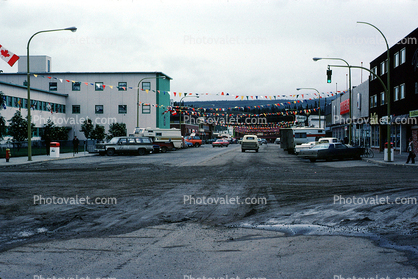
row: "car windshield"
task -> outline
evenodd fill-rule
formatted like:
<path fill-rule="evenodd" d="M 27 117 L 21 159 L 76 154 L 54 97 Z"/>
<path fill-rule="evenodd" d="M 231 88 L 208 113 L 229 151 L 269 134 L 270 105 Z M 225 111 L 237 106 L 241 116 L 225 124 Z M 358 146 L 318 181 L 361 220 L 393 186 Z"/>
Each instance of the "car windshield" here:
<path fill-rule="evenodd" d="M 247 140 L 255 140 L 255 137 L 246 137 Z"/>

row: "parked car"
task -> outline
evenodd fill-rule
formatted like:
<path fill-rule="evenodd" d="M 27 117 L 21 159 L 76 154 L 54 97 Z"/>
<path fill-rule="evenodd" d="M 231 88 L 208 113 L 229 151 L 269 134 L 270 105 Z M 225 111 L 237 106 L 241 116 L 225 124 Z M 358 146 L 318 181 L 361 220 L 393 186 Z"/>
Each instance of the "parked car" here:
<path fill-rule="evenodd" d="M 200 147 L 202 145 L 202 141 L 199 136 L 187 136 L 186 138 L 185 136 L 185 141 L 190 142 L 196 147 Z"/>
<path fill-rule="evenodd" d="M 267 144 L 268 143 L 266 139 L 261 139 L 262 144 Z"/>
<path fill-rule="evenodd" d="M 247 150 L 254 150 L 258 153 L 259 147 L 258 139 L 256 135 L 245 135 L 242 140 L 241 143 L 241 151 L 244 152 Z"/>
<path fill-rule="evenodd" d="M 218 139 L 214 142 L 212 142 L 212 146 L 215 147 L 228 147 L 229 145 L 229 141 L 222 139 Z"/>
<path fill-rule="evenodd" d="M 153 151 L 154 147 L 152 141 L 147 137 L 114 137 L 107 143 L 99 143 L 95 146 L 100 155 L 106 155 L 111 156 L 115 154 L 136 154 L 141 155 L 148 154 Z"/>
<path fill-rule="evenodd" d="M 308 149 L 304 149 L 300 150 L 299 155 L 301 157 L 309 159 L 312 163 L 319 159 L 324 159 L 328 161 L 335 159 L 360 159 L 362 154 L 364 153 L 364 148 L 347 146 L 341 143 L 321 143 L 323 144 L 318 144 Z"/>
<path fill-rule="evenodd" d="M 281 143 L 280 138 L 276 138 L 274 143 L 276 144 L 280 144 Z"/>
<path fill-rule="evenodd" d="M 311 148 L 317 144 L 318 143 L 314 141 L 312 142 L 304 143 L 300 145 L 297 145 L 295 148 L 295 153 L 296 155 L 300 153 L 301 150 L 307 149 Z"/>

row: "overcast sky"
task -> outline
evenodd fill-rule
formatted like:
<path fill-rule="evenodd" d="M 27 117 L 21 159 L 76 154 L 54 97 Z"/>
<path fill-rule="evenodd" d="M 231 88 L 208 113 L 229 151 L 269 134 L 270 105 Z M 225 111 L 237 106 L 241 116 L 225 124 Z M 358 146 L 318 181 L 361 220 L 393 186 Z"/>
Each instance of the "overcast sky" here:
<path fill-rule="evenodd" d="M 345 59 L 352 65 L 362 65 L 368 68 L 370 62 L 386 50 L 385 44 L 377 30 L 367 25 L 355 23 L 359 21 L 371 22 L 385 34 L 390 47 L 418 27 L 417 13 L 418 1 L 414 0 L 345 1 L 341 0 L 299 0 L 277 1 L 214 0 L 172 1 L 113 0 L 89 1 L 0 0 L 0 44 L 15 54 L 26 55 L 26 46 L 30 37 L 37 31 L 77 26 L 77 33 L 61 32 L 39 34 L 31 42 L 31 55 L 47 55 L 52 57 L 52 71 L 59 72 L 125 72 L 160 71 L 173 78 L 171 85 L 171 92 L 210 93 L 207 98 L 225 99 L 215 95 L 225 91 L 232 95 L 251 95 L 270 96 L 299 94 L 296 87 L 313 87 L 322 92 L 347 90 L 347 70 L 343 68 L 333 69 L 332 84 L 326 84 L 326 68 L 329 63 L 340 63 L 326 60 L 313 62 L 312 57 L 337 57 Z M 0 69 L 6 72 L 17 72 L 17 64 L 12 68 L 0 59 Z M 353 70 L 352 85 L 361 83 L 361 70 Z M 363 71 L 363 82 L 369 75 Z"/>

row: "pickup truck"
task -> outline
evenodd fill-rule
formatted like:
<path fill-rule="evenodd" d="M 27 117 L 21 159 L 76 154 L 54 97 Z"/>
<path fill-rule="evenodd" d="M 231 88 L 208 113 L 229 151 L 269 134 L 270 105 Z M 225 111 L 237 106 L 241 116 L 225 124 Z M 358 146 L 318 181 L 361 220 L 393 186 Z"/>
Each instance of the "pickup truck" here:
<path fill-rule="evenodd" d="M 245 135 L 242 140 L 241 143 L 241 151 L 244 152 L 247 150 L 254 150 L 258 153 L 259 147 L 258 139 L 256 135 Z"/>
<path fill-rule="evenodd" d="M 96 144 L 96 149 L 100 155 L 106 155 L 111 156 L 115 154 L 136 154 L 141 155 L 148 154 L 153 151 L 153 144 L 151 140 L 147 137 L 114 137 L 107 143 L 100 143 Z"/>
<path fill-rule="evenodd" d="M 185 136 L 185 141 L 192 143 L 194 147 L 200 147 L 202 145 L 202 141 L 199 136 L 187 136 L 186 138 Z"/>

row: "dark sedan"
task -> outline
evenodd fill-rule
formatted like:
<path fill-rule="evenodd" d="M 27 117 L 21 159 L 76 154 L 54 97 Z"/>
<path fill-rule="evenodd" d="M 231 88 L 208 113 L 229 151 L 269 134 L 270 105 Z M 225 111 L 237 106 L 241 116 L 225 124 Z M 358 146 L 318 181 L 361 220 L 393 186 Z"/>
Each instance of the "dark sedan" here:
<path fill-rule="evenodd" d="M 319 159 L 324 159 L 328 161 L 335 159 L 360 159 L 362 154 L 364 153 L 364 148 L 347 146 L 341 143 L 326 143 L 322 144 L 319 144 L 312 147 L 312 148 L 300 150 L 299 154 L 298 156 L 309 159 L 312 163 Z"/>

